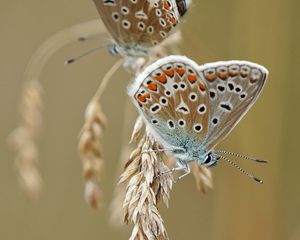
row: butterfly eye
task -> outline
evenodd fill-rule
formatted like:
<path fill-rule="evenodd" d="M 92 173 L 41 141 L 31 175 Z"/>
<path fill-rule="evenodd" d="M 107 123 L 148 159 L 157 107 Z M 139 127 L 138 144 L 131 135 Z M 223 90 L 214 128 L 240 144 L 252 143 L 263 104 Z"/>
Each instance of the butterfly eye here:
<path fill-rule="evenodd" d="M 135 4 L 137 3 L 137 0 L 131 0 L 132 3 Z"/>
<path fill-rule="evenodd" d="M 204 161 L 204 164 L 208 164 L 212 161 L 212 157 L 210 153 L 206 156 L 206 157 Z"/>

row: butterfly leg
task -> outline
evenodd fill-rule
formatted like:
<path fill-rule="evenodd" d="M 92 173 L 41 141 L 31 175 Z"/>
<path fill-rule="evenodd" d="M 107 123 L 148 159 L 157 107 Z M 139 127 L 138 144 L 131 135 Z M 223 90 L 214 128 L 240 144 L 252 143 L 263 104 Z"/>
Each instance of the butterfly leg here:
<path fill-rule="evenodd" d="M 189 164 L 186 162 L 180 162 L 182 166 L 181 165 L 181 170 L 184 170 L 184 174 L 183 174 L 180 176 L 175 180 L 175 184 L 177 182 L 189 174 L 191 170 L 190 169 Z"/>
<path fill-rule="evenodd" d="M 179 171 L 185 169 L 181 166 L 173 168 L 172 168 L 158 174 L 157 177 L 159 177 L 163 175 L 164 174 L 170 173 L 171 172 L 172 173 L 176 171 Z"/>

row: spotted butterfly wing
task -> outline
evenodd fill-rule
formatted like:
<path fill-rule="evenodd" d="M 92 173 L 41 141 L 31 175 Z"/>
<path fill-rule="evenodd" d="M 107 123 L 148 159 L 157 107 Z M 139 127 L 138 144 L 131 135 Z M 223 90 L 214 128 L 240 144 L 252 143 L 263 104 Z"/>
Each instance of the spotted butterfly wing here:
<path fill-rule="evenodd" d="M 94 0 L 98 11 L 103 22 L 115 41 L 118 47 L 122 48 L 125 53 L 136 55 L 146 52 L 148 48 L 156 45 L 165 39 L 170 33 L 172 29 L 176 26 L 179 21 L 180 16 L 184 14 L 187 9 L 186 0 L 108 0 Z"/>
<path fill-rule="evenodd" d="M 256 64 L 244 61 L 230 61 L 213 63 L 199 66 L 194 62 L 183 56 L 171 56 L 162 59 L 149 66 L 136 80 L 134 84 L 130 87 L 129 93 L 132 97 L 133 101 L 148 124 L 154 134 L 161 142 L 174 148 L 184 149 L 188 151 L 193 148 L 187 156 L 195 159 L 185 159 L 186 161 L 193 160 L 199 160 L 203 162 L 203 157 L 219 142 L 224 139 L 253 104 L 261 91 L 267 76 L 268 72 L 264 67 Z"/>
<path fill-rule="evenodd" d="M 160 60 L 148 67 L 138 78 L 135 83 L 131 88 L 130 93 L 136 106 L 154 131 L 151 131 L 166 145 L 171 145 L 171 147 L 181 149 L 186 144 L 190 144 L 197 143 L 199 146 L 201 141 L 207 135 L 208 131 L 209 111 L 208 105 L 209 103 L 209 97 L 206 85 L 199 73 L 197 64 L 184 57 L 172 56 Z"/>
<path fill-rule="evenodd" d="M 257 64 L 245 61 L 229 61 L 225 62 L 219 62 L 207 64 L 200 66 L 199 71 L 209 90 L 209 96 L 210 117 L 208 135 L 207 133 L 206 140 L 207 148 L 211 149 L 226 137 L 237 124 L 240 120 L 247 112 L 254 103 L 261 91 L 263 87 L 268 74 L 267 69 Z"/>

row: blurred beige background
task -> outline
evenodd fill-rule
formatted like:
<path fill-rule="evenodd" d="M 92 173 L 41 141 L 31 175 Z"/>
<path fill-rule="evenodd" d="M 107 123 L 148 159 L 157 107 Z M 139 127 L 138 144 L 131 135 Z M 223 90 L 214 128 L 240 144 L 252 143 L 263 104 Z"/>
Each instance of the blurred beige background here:
<path fill-rule="evenodd" d="M 163 207 L 161 211 L 171 239 L 248 240 L 252 239 L 275 240 L 300 240 L 300 222 L 299 153 L 298 149 L 300 113 L 299 108 L 300 66 L 300 19 L 299 14 L 300 2 L 296 0 L 229 0 L 201 1 L 195 0 L 182 26 L 185 41 L 180 46 L 183 53 L 200 63 L 222 60 L 237 59 L 251 60 L 266 66 L 270 72 L 270 77 L 258 101 L 220 148 L 256 156 L 271 161 L 267 166 L 240 161 L 240 165 L 264 179 L 265 185 L 256 184 L 224 163 L 213 169 L 215 189 L 204 196 L 196 191 L 193 177 L 189 176 L 175 186 L 171 196 L 170 209 Z M 6 137 L 18 122 L 18 107 L 23 80 L 23 73 L 30 58 L 41 44 L 56 32 L 72 25 L 97 18 L 98 14 L 92 1 L 76 1 L 58 0 L 48 1 L 29 0 L 25 1 L 1 1 L 0 6 L 0 115 L 1 119 L 0 136 L 0 239 L 47 240 L 78 239 L 128 239 L 131 230 L 128 226 L 118 229 L 110 227 L 108 207 L 115 184 L 122 139 L 127 137 L 122 128 L 126 95 L 126 86 L 130 79 L 125 70 L 120 70 L 114 77 L 105 94 L 102 102 L 110 124 L 105 133 L 104 146 L 106 170 L 103 186 L 106 204 L 102 210 L 94 211 L 87 206 L 82 198 L 83 183 L 81 177 L 81 165 L 77 152 L 77 136 L 82 124 L 85 106 L 95 91 L 103 74 L 117 60 L 103 49 L 70 66 L 64 66 L 64 60 L 96 45 L 96 42 L 71 44 L 54 55 L 44 69 L 41 78 L 44 89 L 44 125 L 39 139 L 40 157 L 40 167 L 44 180 L 44 188 L 41 200 L 33 204 L 23 195 L 18 186 L 17 173 L 14 167 L 14 154 L 6 146 Z"/>

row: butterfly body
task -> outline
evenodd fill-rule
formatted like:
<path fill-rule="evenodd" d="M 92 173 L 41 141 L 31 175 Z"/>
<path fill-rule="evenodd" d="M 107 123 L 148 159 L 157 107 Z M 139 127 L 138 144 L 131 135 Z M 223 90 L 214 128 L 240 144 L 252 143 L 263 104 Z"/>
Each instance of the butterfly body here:
<path fill-rule="evenodd" d="M 119 54 L 123 56 L 146 56 L 152 47 L 156 46 L 170 35 L 172 31 L 180 21 L 180 17 L 187 11 L 189 0 L 94 0 L 94 2 L 101 18 L 108 31 L 112 37 L 114 42 L 109 48 L 109 52 L 113 53 L 114 55 Z"/>
<path fill-rule="evenodd" d="M 211 166 L 217 163 L 220 157 L 214 150 L 215 146 L 227 136 L 255 102 L 264 85 L 268 72 L 265 68 L 257 64 L 246 61 L 228 61 L 211 63 L 200 66 L 193 61 L 183 56 L 170 56 L 159 60 L 146 68 L 129 88 L 128 92 L 138 110 L 143 117 L 147 127 L 147 132 L 160 142 L 164 149 L 170 149 L 171 153 L 177 160 L 177 164 L 187 171 L 189 162 L 194 161 L 200 165 Z"/>
<path fill-rule="evenodd" d="M 156 135 L 154 130 L 148 125 L 147 131 L 151 133 L 157 141 L 161 143 L 165 149 L 170 149 L 172 155 L 176 158 L 180 165 L 186 167 L 187 165 L 185 163 L 195 162 L 200 165 L 211 166 L 216 164 L 219 158 L 207 149 L 205 139 L 199 141 L 196 135 L 191 131 L 187 133 L 179 130 L 175 130 L 172 134 L 168 133 L 168 129 L 161 129 L 162 134 L 160 136 Z"/>

